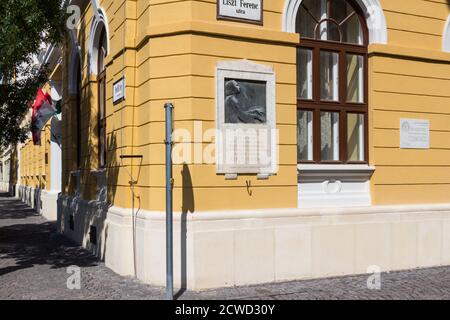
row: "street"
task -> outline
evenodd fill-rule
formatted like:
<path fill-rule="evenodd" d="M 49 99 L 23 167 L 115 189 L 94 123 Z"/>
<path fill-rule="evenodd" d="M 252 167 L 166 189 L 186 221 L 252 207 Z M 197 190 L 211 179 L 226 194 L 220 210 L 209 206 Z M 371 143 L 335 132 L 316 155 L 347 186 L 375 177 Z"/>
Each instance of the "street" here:
<path fill-rule="evenodd" d="M 56 233 L 56 224 L 45 220 L 19 201 L 1 194 L 0 199 L 0 299 L 164 299 L 164 288 L 152 287 L 132 278 L 117 275 L 85 250 Z M 254 286 L 210 290 L 199 292 L 178 292 L 177 298 L 182 299 L 296 299 L 450 299 L 450 267 L 395 272 L 381 275 L 381 290 L 368 290 L 367 285 L 368 275 L 279 283 Z M 67 268 L 74 265 L 81 268 L 81 288 L 72 290 L 67 288 L 67 279 L 72 275 L 67 272 Z"/>

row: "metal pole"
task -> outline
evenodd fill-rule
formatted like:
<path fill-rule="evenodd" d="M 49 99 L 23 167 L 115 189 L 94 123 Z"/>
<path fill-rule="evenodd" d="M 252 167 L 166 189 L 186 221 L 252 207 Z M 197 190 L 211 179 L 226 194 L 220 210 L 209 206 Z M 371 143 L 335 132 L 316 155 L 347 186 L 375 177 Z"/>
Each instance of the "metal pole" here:
<path fill-rule="evenodd" d="M 172 103 L 166 103 L 164 107 L 166 114 L 166 138 L 165 142 L 166 146 L 166 300 L 173 300 L 173 229 L 173 186 L 172 163 L 172 148 L 173 140 L 172 142 L 173 124 L 173 109 L 174 107 Z"/>

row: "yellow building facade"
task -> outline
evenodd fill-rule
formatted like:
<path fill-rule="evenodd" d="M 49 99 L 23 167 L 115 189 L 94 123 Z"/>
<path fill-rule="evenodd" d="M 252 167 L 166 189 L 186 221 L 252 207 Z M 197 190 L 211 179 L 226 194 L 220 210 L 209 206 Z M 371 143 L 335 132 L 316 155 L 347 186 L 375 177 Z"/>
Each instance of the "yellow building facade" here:
<path fill-rule="evenodd" d="M 447 0 L 365 0 L 343 1 L 312 0 L 240 1 L 241 9 L 228 8 L 223 1 L 96 0 L 69 2 L 79 7 L 82 16 L 63 42 L 61 69 L 63 106 L 62 119 L 61 192 L 58 197 L 57 219 L 61 232 L 94 251 L 119 274 L 134 275 L 151 284 L 162 285 L 165 281 L 165 103 L 174 103 L 174 159 L 175 284 L 193 289 L 362 273 L 375 266 L 384 271 L 450 264 L 450 29 L 449 25 L 450 5 Z M 270 169 L 231 165 L 222 170 L 218 162 L 219 154 L 230 152 L 216 130 L 246 124 L 242 117 L 230 126 L 233 116 L 226 115 L 234 94 L 227 89 L 234 78 L 251 101 L 254 86 L 264 87 L 264 123 L 271 124 Z M 21 181 L 28 185 L 46 184 L 45 144 L 38 149 L 26 145 L 21 148 Z"/>
<path fill-rule="evenodd" d="M 40 134 L 40 144 L 34 145 L 31 132 L 23 143 L 17 144 L 14 148 L 14 157 L 11 168 L 11 179 L 14 186 L 14 190 L 10 192 L 33 208 L 39 213 L 49 220 L 56 220 L 57 216 L 57 203 L 58 195 L 61 190 L 61 148 L 60 133 L 61 115 L 56 115 L 45 125 Z M 33 62 L 37 65 L 46 65 L 49 69 L 49 81 L 42 86 L 42 92 L 50 94 L 55 103 L 61 99 L 61 52 L 59 46 L 51 45 L 40 53 Z M 31 127 L 33 111 L 31 107 L 22 121 L 22 126 L 26 126 Z"/>

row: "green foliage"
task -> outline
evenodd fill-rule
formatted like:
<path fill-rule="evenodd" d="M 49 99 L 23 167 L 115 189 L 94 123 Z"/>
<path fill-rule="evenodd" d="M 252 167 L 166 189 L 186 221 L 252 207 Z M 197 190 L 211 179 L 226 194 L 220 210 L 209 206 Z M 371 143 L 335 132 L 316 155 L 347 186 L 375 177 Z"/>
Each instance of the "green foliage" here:
<path fill-rule="evenodd" d="M 0 146 L 23 141 L 29 128 L 20 128 L 21 123 L 28 109 L 28 102 L 33 100 L 38 89 L 47 79 L 47 71 L 45 67 L 38 67 L 33 64 L 33 57 L 37 56 L 43 46 L 53 43 L 59 43 L 63 37 L 66 16 L 65 11 L 61 4 L 62 0 L 0 0 Z"/>

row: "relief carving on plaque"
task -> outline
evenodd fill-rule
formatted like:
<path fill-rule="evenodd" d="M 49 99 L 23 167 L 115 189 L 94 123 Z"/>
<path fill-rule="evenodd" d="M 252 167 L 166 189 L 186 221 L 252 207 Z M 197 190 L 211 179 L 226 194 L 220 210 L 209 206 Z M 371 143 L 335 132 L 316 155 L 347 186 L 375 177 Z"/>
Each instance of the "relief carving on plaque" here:
<path fill-rule="evenodd" d="M 238 123 L 251 124 L 266 123 L 266 83 L 261 81 L 236 80 L 234 79 L 225 79 L 225 123 Z"/>

